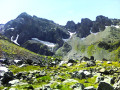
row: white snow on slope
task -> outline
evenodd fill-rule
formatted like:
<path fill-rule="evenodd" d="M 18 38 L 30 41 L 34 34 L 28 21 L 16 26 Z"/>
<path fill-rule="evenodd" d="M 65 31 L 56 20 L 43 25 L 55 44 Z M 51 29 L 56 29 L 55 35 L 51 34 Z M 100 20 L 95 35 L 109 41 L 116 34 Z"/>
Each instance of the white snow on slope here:
<path fill-rule="evenodd" d="M 81 40 L 85 40 L 87 38 L 84 37 L 82 38 L 81 39 Z"/>
<path fill-rule="evenodd" d="M 111 27 L 113 27 L 120 28 L 120 26 L 116 25 L 111 25 Z"/>
<path fill-rule="evenodd" d="M 99 33 L 94 33 L 91 31 L 92 29 L 91 27 L 90 32 L 92 34 L 97 35 Z"/>
<path fill-rule="evenodd" d="M 15 40 L 13 40 L 13 36 L 11 37 L 11 41 L 18 45 L 19 45 L 17 42 L 19 35 L 17 33 L 17 36 Z"/>
<path fill-rule="evenodd" d="M 15 29 L 13 28 L 8 28 L 13 31 Z"/>
<path fill-rule="evenodd" d="M 39 38 L 32 38 L 32 40 L 35 40 L 40 42 L 48 46 L 49 47 L 54 47 L 55 45 L 55 44 L 47 41 L 43 41 L 38 39 Z"/>
<path fill-rule="evenodd" d="M 71 36 L 67 39 L 63 39 L 64 42 L 66 42 L 70 39 L 71 39 L 74 34 L 76 34 L 76 32 L 73 33 L 73 32 L 68 31 L 70 35 Z"/>

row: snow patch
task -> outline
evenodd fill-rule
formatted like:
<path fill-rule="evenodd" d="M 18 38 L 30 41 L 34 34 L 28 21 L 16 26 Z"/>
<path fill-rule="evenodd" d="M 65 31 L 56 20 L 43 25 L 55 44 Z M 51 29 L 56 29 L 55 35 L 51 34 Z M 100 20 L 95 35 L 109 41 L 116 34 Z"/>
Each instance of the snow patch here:
<path fill-rule="evenodd" d="M 17 36 L 15 40 L 13 40 L 13 36 L 11 37 L 11 41 L 18 45 L 19 45 L 17 42 L 19 35 L 17 33 Z"/>
<path fill-rule="evenodd" d="M 60 66 L 68 62 L 66 61 L 61 61 L 59 65 Z"/>
<path fill-rule="evenodd" d="M 76 32 L 72 32 L 68 31 L 70 35 L 71 36 L 67 39 L 61 39 L 65 42 L 66 42 L 70 39 L 71 39 L 74 34 L 76 34 Z"/>
<path fill-rule="evenodd" d="M 0 72 L 7 72 L 8 70 L 9 69 L 3 66 L 0 66 Z"/>
<path fill-rule="evenodd" d="M 92 34 L 97 35 L 99 33 L 94 33 L 91 31 L 92 29 L 91 27 L 90 32 Z"/>
<path fill-rule="evenodd" d="M 22 60 L 14 60 L 15 63 L 17 63 Z"/>
<path fill-rule="evenodd" d="M 81 39 L 81 40 L 85 40 L 87 38 L 84 37 L 82 38 Z"/>
<path fill-rule="evenodd" d="M 50 42 L 40 40 L 37 38 L 32 38 L 32 40 L 35 40 L 40 42 L 48 46 L 49 47 L 55 47 L 55 44 Z"/>
<path fill-rule="evenodd" d="M 116 25 L 111 25 L 111 27 L 113 27 L 120 28 L 120 26 Z"/>
<path fill-rule="evenodd" d="M 14 28 L 13 28 L 8 28 L 11 29 L 13 32 Z"/>

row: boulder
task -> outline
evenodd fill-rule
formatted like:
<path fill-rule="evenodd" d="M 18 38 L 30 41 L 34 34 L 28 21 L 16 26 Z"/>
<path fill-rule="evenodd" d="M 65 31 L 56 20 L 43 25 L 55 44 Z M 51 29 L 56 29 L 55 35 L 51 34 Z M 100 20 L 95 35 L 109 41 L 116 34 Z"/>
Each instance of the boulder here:
<path fill-rule="evenodd" d="M 2 81 L 2 84 L 8 84 L 8 82 L 14 79 L 14 77 L 13 73 L 9 71 L 10 72 L 5 72 L 3 77 L 1 81 Z"/>
<path fill-rule="evenodd" d="M 14 85 L 20 82 L 18 79 L 13 80 L 9 81 L 10 86 L 11 85 Z"/>
<path fill-rule="evenodd" d="M 15 64 L 20 65 L 24 64 L 23 63 L 23 61 L 21 60 L 14 60 Z"/>
<path fill-rule="evenodd" d="M 88 61 L 86 65 L 88 67 L 93 66 L 97 65 L 96 64 L 94 60 L 90 60 L 92 61 Z"/>
<path fill-rule="evenodd" d="M 114 90 L 114 88 L 109 84 L 105 82 L 100 82 L 98 86 L 97 90 Z"/>
<path fill-rule="evenodd" d="M 94 60 L 94 56 L 92 56 L 91 55 L 90 60 Z"/>
<path fill-rule="evenodd" d="M 90 59 L 89 58 L 84 56 L 85 57 L 82 57 L 80 61 L 89 61 Z"/>
<path fill-rule="evenodd" d="M 4 58 L 2 59 L 0 59 L 0 63 L 4 63 L 6 59 Z"/>
<path fill-rule="evenodd" d="M 116 77 L 113 77 L 112 79 L 111 77 L 110 84 L 114 84 L 115 82 Z"/>
<path fill-rule="evenodd" d="M 69 63 L 78 63 L 73 59 L 69 59 L 68 62 Z"/>
<path fill-rule="evenodd" d="M 76 78 L 83 79 L 87 77 L 91 77 L 92 75 L 90 72 L 82 70 L 78 71 L 76 71 L 72 73 L 72 78 Z"/>

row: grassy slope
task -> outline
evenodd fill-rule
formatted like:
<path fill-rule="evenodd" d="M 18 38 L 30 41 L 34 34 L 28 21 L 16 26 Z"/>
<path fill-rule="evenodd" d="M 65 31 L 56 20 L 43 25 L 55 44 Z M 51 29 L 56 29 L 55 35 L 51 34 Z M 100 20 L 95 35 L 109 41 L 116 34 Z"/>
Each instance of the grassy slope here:
<path fill-rule="evenodd" d="M 71 40 L 72 41 L 67 42 L 72 46 L 72 50 L 69 52 L 68 52 L 67 56 L 64 56 L 64 59 L 72 58 L 77 59 L 81 58 L 78 56 L 86 56 L 88 57 L 93 56 L 97 59 L 102 59 L 104 58 L 112 60 L 119 60 L 120 58 L 120 54 L 119 56 L 120 50 L 120 28 L 111 27 L 107 27 L 104 31 L 98 33 L 97 35 L 91 34 L 83 40 L 80 40 L 80 38 L 74 36 Z M 104 43 L 106 44 L 102 44 L 102 46 L 101 47 L 98 45 L 102 43 Z"/>
<path fill-rule="evenodd" d="M 48 60 L 52 58 L 51 56 L 45 56 L 34 53 L 26 49 L 21 47 L 14 44 L 5 37 L 4 37 L 0 35 L 0 53 L 1 53 L 0 57 L 5 58 L 3 57 L 10 59 L 20 59 L 24 60 L 29 59 L 33 60 L 33 62 L 38 62 L 38 64 L 40 60 L 41 61 L 45 62 L 45 60 Z"/>

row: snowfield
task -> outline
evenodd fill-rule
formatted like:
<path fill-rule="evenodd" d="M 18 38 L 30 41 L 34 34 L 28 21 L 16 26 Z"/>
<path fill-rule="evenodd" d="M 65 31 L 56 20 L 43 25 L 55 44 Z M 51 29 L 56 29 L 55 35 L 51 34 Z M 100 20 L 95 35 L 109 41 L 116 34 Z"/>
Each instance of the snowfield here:
<path fill-rule="evenodd" d="M 15 40 L 13 40 L 13 36 L 11 37 L 11 41 L 18 45 L 19 45 L 17 42 L 17 41 L 19 37 L 18 33 L 17 36 Z"/>
<path fill-rule="evenodd" d="M 43 44 L 48 46 L 49 47 L 55 47 L 56 44 L 46 41 L 39 40 L 38 38 L 32 38 L 32 40 L 35 40 L 40 42 L 43 43 Z"/>

